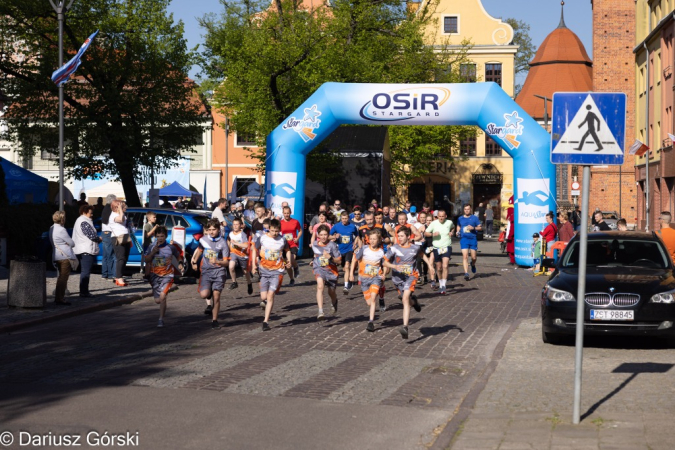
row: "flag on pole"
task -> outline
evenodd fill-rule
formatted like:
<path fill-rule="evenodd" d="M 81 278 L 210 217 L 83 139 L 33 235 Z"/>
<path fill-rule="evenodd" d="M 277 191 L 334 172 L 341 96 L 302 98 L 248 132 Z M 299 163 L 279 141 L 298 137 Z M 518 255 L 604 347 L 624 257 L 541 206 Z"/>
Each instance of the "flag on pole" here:
<path fill-rule="evenodd" d="M 97 34 L 99 30 L 97 30 L 87 38 L 80 48 L 76 55 L 64 65 L 60 68 L 54 71 L 51 78 L 59 87 L 67 82 L 69 78 L 77 69 L 81 63 L 81 58 Z"/>
<path fill-rule="evenodd" d="M 640 156 L 644 155 L 649 149 L 650 148 L 639 140 L 636 139 L 636 140 L 629 150 L 629 155 L 633 155 Z"/>
<path fill-rule="evenodd" d="M 668 136 L 671 141 L 671 145 L 675 145 L 675 135 L 671 134 L 672 133 L 667 133 Z"/>

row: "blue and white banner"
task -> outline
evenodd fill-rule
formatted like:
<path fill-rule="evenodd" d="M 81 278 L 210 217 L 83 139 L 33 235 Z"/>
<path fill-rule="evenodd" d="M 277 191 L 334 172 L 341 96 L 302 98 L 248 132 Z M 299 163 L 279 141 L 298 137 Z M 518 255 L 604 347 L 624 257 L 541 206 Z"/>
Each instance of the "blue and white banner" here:
<path fill-rule="evenodd" d="M 89 36 L 82 45 L 76 55 L 63 66 L 55 71 L 53 73 L 51 78 L 53 82 L 60 86 L 67 82 L 69 78 L 77 69 L 81 63 L 81 58 L 97 34 L 99 30 L 97 30 Z"/>
<path fill-rule="evenodd" d="M 532 266 L 531 246 L 533 233 L 541 231 L 547 211 L 556 211 L 555 196 L 556 176 L 554 167 L 550 161 L 550 135 L 504 92 L 499 85 L 490 82 L 457 84 L 351 84 L 325 83 L 267 137 L 266 180 L 266 204 L 280 214 L 281 201 L 287 201 L 292 206 L 292 216 L 302 222 L 304 217 L 306 155 L 341 124 L 386 125 L 478 125 L 514 159 L 514 191 L 517 195 L 515 206 L 515 247 L 517 264 Z"/>

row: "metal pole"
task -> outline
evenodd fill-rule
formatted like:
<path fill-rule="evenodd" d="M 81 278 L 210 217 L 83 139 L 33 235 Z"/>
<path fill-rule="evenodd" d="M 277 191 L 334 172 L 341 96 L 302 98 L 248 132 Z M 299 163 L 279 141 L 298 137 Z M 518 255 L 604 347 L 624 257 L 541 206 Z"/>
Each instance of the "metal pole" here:
<path fill-rule="evenodd" d="M 64 112 L 63 108 L 64 98 L 63 83 L 59 87 L 59 211 L 64 211 L 64 128 Z M 63 2 L 60 2 L 58 6 L 57 13 L 59 28 L 58 40 L 59 54 L 59 68 L 63 66 L 63 32 L 64 14 L 65 14 Z"/>
<path fill-rule="evenodd" d="M 649 60 L 650 52 L 646 43 L 642 43 L 646 51 L 646 61 L 645 68 L 646 74 L 645 81 L 646 79 L 645 96 L 645 137 L 646 145 L 650 146 L 649 131 L 649 113 L 650 109 L 649 100 L 649 91 L 650 79 Z M 650 218 L 650 211 L 649 196 L 650 192 L 649 169 L 650 150 L 648 149 L 645 157 L 646 173 L 645 188 L 646 186 L 645 195 L 645 202 L 646 224 L 645 231 L 649 232 Z M 651 30 L 651 15 L 649 15 L 649 25 Z"/>
<path fill-rule="evenodd" d="M 225 175 L 226 193 L 225 198 L 229 200 L 229 149 L 228 145 L 229 137 L 229 119 L 227 116 L 225 119 Z"/>
<path fill-rule="evenodd" d="M 583 168 L 582 193 L 582 205 L 581 224 L 579 261 L 578 280 L 578 286 L 576 300 L 577 305 L 576 328 L 575 365 L 574 390 L 573 423 L 580 424 L 580 408 L 581 398 L 582 376 L 583 346 L 584 334 L 586 271 L 588 231 L 588 219 L 590 184 L 590 166 L 586 165 Z"/>

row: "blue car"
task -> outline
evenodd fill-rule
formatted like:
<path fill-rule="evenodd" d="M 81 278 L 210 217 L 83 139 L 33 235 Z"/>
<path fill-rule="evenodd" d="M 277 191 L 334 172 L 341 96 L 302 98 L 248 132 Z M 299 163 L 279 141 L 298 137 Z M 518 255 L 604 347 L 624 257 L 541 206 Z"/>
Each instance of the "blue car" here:
<path fill-rule="evenodd" d="M 186 235 L 185 242 L 185 248 L 183 254 L 183 261 L 179 261 L 179 266 L 183 275 L 187 274 L 190 270 L 190 265 L 185 263 L 191 258 L 198 245 L 198 241 L 203 235 L 203 229 L 211 215 L 211 211 L 187 211 L 159 208 L 128 208 L 127 213 L 133 224 L 136 230 L 134 234 L 139 244 L 142 245 L 143 233 L 143 228 L 147 212 L 152 211 L 156 213 L 156 225 L 164 225 L 167 229 L 169 234 L 167 240 L 172 241 L 173 227 L 181 227 L 185 228 Z M 127 266 L 134 267 L 141 267 L 141 255 L 137 247 L 132 245 L 127 264 Z M 97 264 L 100 265 L 102 258 L 102 244 L 99 245 L 100 250 L 97 256 Z"/>

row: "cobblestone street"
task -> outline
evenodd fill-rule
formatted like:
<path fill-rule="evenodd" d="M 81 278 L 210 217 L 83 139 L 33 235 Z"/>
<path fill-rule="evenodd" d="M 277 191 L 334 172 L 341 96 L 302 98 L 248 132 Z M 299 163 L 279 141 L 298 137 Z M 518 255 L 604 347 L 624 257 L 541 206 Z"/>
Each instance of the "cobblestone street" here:
<path fill-rule="evenodd" d="M 165 329 L 155 329 L 157 308 L 150 298 L 132 304 L 34 327 L 4 336 L 0 345 L 0 378 L 3 399 L 4 422 L 17 427 L 35 413 L 35 405 L 45 403 L 57 408 L 62 399 L 100 389 L 125 387 L 130 392 L 161 392 L 170 397 L 188 392 L 207 392 L 281 399 L 307 399 L 333 404 L 403 408 L 409 417 L 425 418 L 423 425 L 411 421 L 409 429 L 397 423 L 396 430 L 409 436 L 397 448 L 430 445 L 487 365 L 495 348 L 515 320 L 536 316 L 539 308 L 537 295 L 545 280 L 523 270 L 508 270 L 496 242 L 483 242 L 478 274 L 466 283 L 459 275 L 460 268 L 454 267 L 447 297 L 438 296 L 426 286 L 416 292 L 424 308 L 420 314 L 412 313 L 409 340 L 404 342 L 396 329 L 401 325 L 401 306 L 392 285 L 387 281 L 387 312 L 378 313 L 375 333 L 365 332 L 367 308 L 357 287 L 346 297 L 339 291 L 339 313 L 320 324 L 316 319 L 315 285 L 308 267 L 302 266 L 301 282 L 293 288 L 285 286 L 276 300 L 271 332 L 260 332 L 261 316 L 257 288 L 252 296 L 242 295 L 246 285 L 233 293 L 226 291 L 220 321 L 224 328 L 212 330 L 194 285 L 183 285 L 170 296 Z M 345 442 L 321 442 L 324 448 L 345 448 Z M 175 441 L 176 448 L 184 448 L 179 439 L 197 439 L 187 431 Z M 386 435 L 392 424 L 380 424 L 380 432 Z M 304 442 L 307 448 L 317 447 L 318 442 Z M 298 443 L 283 442 L 290 447 L 298 448 Z"/>

